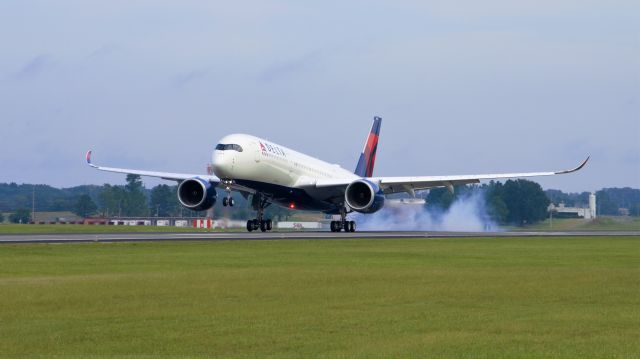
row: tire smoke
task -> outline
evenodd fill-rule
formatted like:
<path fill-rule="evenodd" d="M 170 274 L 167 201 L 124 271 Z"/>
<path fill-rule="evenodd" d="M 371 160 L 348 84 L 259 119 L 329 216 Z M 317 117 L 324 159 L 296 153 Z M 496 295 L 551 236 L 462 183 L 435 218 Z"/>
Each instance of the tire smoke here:
<path fill-rule="evenodd" d="M 349 215 L 352 219 L 357 221 L 359 230 L 381 231 L 449 231 L 474 232 L 497 231 L 498 227 L 488 216 L 484 193 L 480 191 L 473 192 L 457 198 L 448 209 L 444 210 L 426 205 L 401 204 L 401 203 L 387 205 L 381 210 L 371 215 L 355 214 Z"/>

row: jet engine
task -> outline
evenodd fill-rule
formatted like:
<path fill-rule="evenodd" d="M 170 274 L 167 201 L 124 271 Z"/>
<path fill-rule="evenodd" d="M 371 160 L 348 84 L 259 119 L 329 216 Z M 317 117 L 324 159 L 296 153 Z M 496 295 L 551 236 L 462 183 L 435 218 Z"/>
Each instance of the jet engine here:
<path fill-rule="evenodd" d="M 384 206 L 385 198 L 383 193 L 379 186 L 374 183 L 363 179 L 360 179 L 353 182 L 346 188 L 345 195 L 345 200 L 347 205 L 354 210 L 361 213 L 373 213 L 379 210 Z"/>
<path fill-rule="evenodd" d="M 192 178 L 182 181 L 179 185 L 177 191 L 178 199 L 182 206 L 195 211 L 204 211 L 213 207 L 217 198 L 215 187 L 213 186 L 207 181 L 197 178 Z"/>

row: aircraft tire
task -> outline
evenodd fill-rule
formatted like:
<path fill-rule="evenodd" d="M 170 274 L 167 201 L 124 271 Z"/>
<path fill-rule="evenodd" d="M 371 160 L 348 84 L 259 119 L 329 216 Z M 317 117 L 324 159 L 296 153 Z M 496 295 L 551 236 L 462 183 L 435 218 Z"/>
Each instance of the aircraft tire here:
<path fill-rule="evenodd" d="M 253 222 L 252 220 L 248 220 L 246 226 L 246 230 L 247 228 L 248 232 L 252 232 L 254 228 L 253 229 L 254 225 L 253 227 Z"/>

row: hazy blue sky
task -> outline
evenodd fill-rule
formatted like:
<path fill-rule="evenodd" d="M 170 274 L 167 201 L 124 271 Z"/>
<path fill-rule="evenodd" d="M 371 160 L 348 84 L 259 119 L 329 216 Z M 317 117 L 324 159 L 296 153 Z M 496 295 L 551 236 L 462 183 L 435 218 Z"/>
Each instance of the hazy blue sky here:
<path fill-rule="evenodd" d="M 144 169 L 203 173 L 217 140 L 228 133 L 251 133 L 353 169 L 374 114 L 384 117 L 375 175 L 434 175 L 562 169 L 576 165 L 589 154 L 593 156 L 589 166 L 582 173 L 538 180 L 544 187 L 578 191 L 617 186 L 640 186 L 640 1 L 547 0 L 529 1 L 170 1 L 2 0 L 0 8 L 0 182 L 46 183 L 58 186 L 123 182 L 124 176 L 90 170 L 84 163 L 84 151 L 93 148 L 96 163 Z"/>

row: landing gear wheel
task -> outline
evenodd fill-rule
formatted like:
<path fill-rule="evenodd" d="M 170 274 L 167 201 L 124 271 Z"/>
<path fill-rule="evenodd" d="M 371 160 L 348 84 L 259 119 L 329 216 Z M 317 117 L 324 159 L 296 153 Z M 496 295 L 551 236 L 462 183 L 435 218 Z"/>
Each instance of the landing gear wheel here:
<path fill-rule="evenodd" d="M 253 194 L 251 201 L 251 205 L 257 212 L 257 218 L 248 221 L 247 226 L 253 228 L 250 230 L 256 231 L 260 230 L 260 231 L 264 232 L 272 230 L 273 224 L 270 219 L 264 219 L 264 212 L 265 208 L 271 204 L 265 196 L 260 193 Z M 229 206 L 233 206 L 235 202 L 233 198 L 230 196 L 228 202 Z"/>
<path fill-rule="evenodd" d="M 335 221 L 331 221 L 330 224 L 330 228 L 331 232 L 336 232 L 335 227 Z"/>
<path fill-rule="evenodd" d="M 348 224 L 348 231 L 353 233 L 354 232 L 356 231 L 356 222 L 354 221 L 349 221 Z"/>
<path fill-rule="evenodd" d="M 246 227 L 248 231 L 248 232 L 252 232 L 254 228 L 253 222 L 252 220 L 248 220 L 246 226 Z"/>
<path fill-rule="evenodd" d="M 227 197 L 225 197 L 224 196 L 223 201 L 222 203 L 224 207 L 227 207 L 229 204 L 229 202 Z"/>
<path fill-rule="evenodd" d="M 227 203 L 228 201 L 228 206 L 233 207 L 235 204 L 235 199 L 234 201 L 233 197 L 229 197 Z"/>

